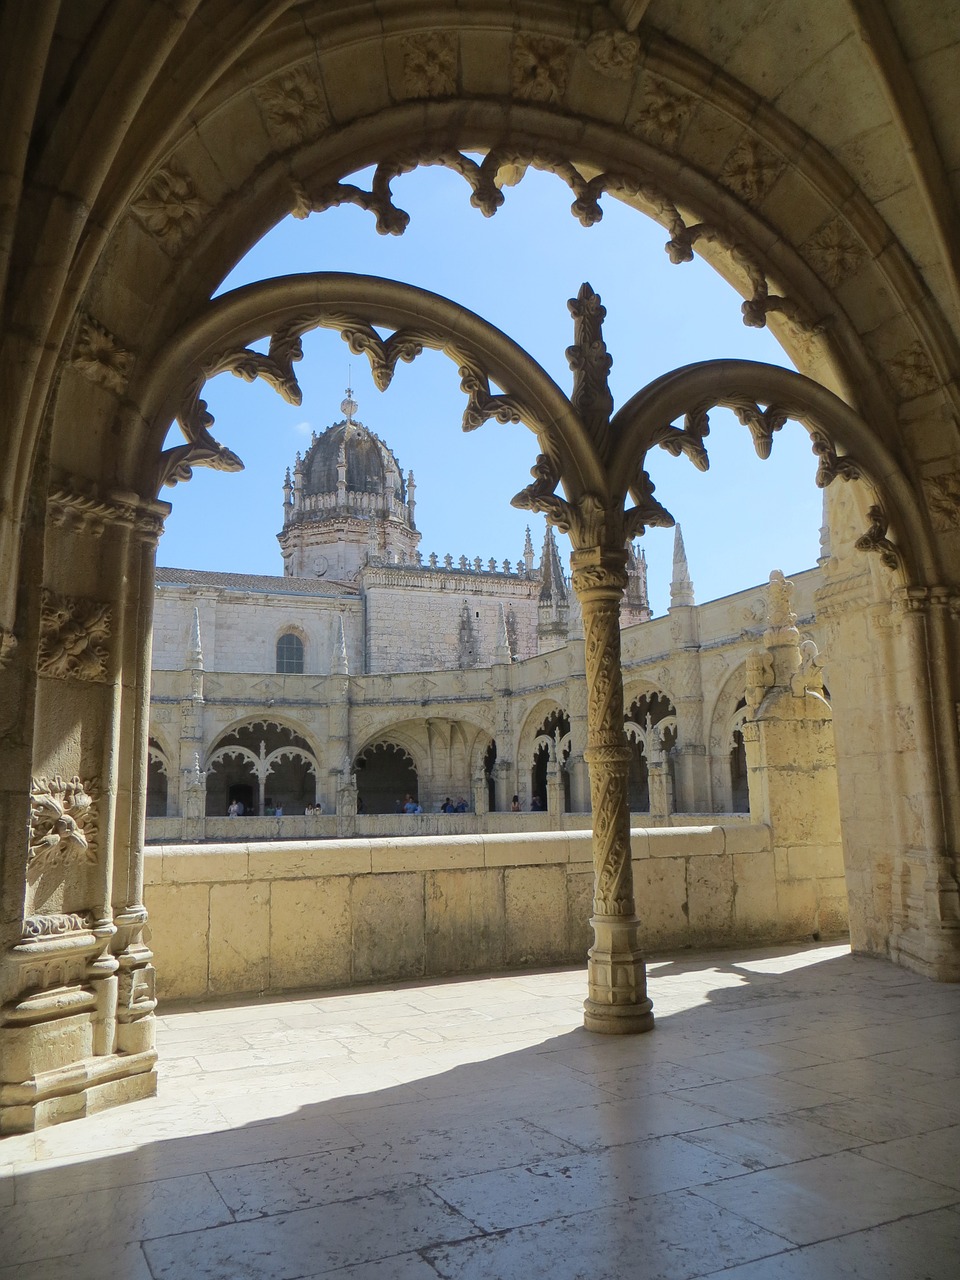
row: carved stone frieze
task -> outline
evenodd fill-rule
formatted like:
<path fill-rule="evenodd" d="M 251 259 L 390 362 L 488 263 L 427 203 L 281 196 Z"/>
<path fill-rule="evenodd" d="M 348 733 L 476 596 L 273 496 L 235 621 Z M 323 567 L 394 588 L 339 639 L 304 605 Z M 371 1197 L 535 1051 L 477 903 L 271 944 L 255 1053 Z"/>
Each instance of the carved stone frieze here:
<path fill-rule="evenodd" d="M 543 103 L 560 103 L 565 92 L 568 70 L 569 47 L 565 42 L 549 36 L 530 34 L 519 34 L 514 39 L 512 61 L 512 85 L 515 96 L 529 101 Z"/>
<path fill-rule="evenodd" d="M 773 187 L 786 168 L 785 162 L 772 151 L 750 137 L 744 137 L 727 158 L 720 173 L 720 181 L 749 204 L 755 204 L 763 200 Z"/>
<path fill-rule="evenodd" d="M 900 564 L 900 554 L 895 544 L 886 537 L 889 522 L 882 508 L 878 505 L 872 505 L 867 512 L 867 517 L 871 523 L 866 533 L 857 539 L 854 545 L 858 550 L 875 552 L 879 554 L 882 564 L 891 569 L 897 569 Z"/>
<path fill-rule="evenodd" d="M 809 238 L 801 248 L 808 260 L 829 287 L 834 288 L 859 269 L 866 257 L 865 247 L 842 218 L 834 217 Z"/>
<path fill-rule="evenodd" d="M 81 319 L 71 356 L 71 364 L 87 379 L 117 394 L 123 394 L 134 360 L 133 354 L 123 347 L 115 335 L 89 315 L 84 315 Z"/>
<path fill-rule="evenodd" d="M 904 399 L 909 399 L 935 391 L 941 382 L 925 350 L 918 341 L 891 358 L 886 362 L 886 368 L 896 388 Z"/>
<path fill-rule="evenodd" d="M 595 33 L 586 44 L 586 57 L 591 67 L 602 74 L 618 80 L 629 80 L 633 75 L 638 64 L 640 52 L 640 43 L 637 36 L 619 29 L 608 29 Z"/>
<path fill-rule="evenodd" d="M 88 911 L 80 913 L 61 913 L 29 916 L 24 919 L 22 927 L 22 940 L 26 942 L 49 937 L 53 937 L 90 930 L 95 923 L 93 913 Z"/>
<path fill-rule="evenodd" d="M 94 538 L 100 538 L 108 526 L 113 525 L 132 529 L 139 538 L 155 542 L 162 533 L 165 518 L 169 511 L 167 504 L 149 503 L 100 496 L 95 488 L 70 480 L 53 483 L 47 499 L 48 520 L 53 527 L 68 529 L 72 533 L 84 533 Z"/>
<path fill-rule="evenodd" d="M 293 145 L 316 137 L 330 125 L 330 117 L 315 72 L 305 64 L 288 70 L 258 86 L 255 93 L 263 109 L 268 126 L 281 144 Z"/>
<path fill-rule="evenodd" d="M 60 595 L 43 588 L 41 600 L 40 639 L 37 666 L 38 674 L 60 678 L 72 678 L 84 680 L 100 680 L 106 678 L 109 653 L 106 643 L 111 633 L 112 611 L 109 605 L 83 598 Z"/>
<path fill-rule="evenodd" d="M 403 37 L 403 84 L 405 95 L 414 98 L 451 96 L 457 91 L 457 38 L 452 32 L 432 31 Z"/>
<path fill-rule="evenodd" d="M 171 164 L 155 173 L 132 204 L 132 210 L 144 226 L 171 252 L 176 252 L 195 234 L 208 210 L 208 206 L 198 193 L 194 183 L 188 174 Z"/>
<path fill-rule="evenodd" d="M 670 148 L 675 147 L 682 131 L 694 110 L 695 102 L 691 96 L 677 91 L 662 81 L 651 79 L 647 85 L 638 108 L 627 117 L 626 126 L 630 133 L 655 143 Z"/>
<path fill-rule="evenodd" d="M 89 864 L 97 862 L 97 840 L 96 789 L 94 783 L 84 782 L 76 775 L 67 781 L 57 774 L 51 779 L 41 776 L 33 780 L 31 792 L 31 808 L 28 842 L 28 872 L 34 876 L 50 868 L 74 864 Z"/>
<path fill-rule="evenodd" d="M 953 470 L 933 476 L 925 477 L 923 483 L 927 498 L 927 503 L 934 527 L 942 532 L 960 527 L 960 470 Z"/>

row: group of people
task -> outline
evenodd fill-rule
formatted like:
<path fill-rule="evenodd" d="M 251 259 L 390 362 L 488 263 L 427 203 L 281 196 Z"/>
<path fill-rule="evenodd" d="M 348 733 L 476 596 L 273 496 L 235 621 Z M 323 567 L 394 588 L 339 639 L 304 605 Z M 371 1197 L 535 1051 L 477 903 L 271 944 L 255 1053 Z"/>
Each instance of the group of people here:
<path fill-rule="evenodd" d="M 274 803 L 269 797 L 265 800 L 264 809 L 264 816 L 284 817 L 284 810 L 281 802 Z M 236 799 L 232 799 L 227 809 L 227 816 L 233 818 L 243 816 L 246 811 L 243 801 Z M 320 803 L 305 805 L 304 816 L 323 815 L 323 809 Z"/>
<path fill-rule="evenodd" d="M 459 796 L 455 804 L 452 802 L 450 797 L 446 797 L 440 808 L 440 812 L 447 813 L 466 813 L 468 810 L 468 805 L 465 797 Z"/>

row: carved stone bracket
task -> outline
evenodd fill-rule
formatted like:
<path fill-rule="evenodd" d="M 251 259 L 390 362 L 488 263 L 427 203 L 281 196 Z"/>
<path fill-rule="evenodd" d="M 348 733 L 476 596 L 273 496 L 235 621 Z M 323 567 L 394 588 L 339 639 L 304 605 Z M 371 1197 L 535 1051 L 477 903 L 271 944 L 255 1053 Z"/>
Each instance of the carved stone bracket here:
<path fill-rule="evenodd" d="M 109 605 L 87 599 L 60 595 L 43 587 L 41 599 L 40 638 L 37 665 L 38 674 L 64 679 L 103 680 L 107 674 L 109 651 L 106 643 L 111 633 L 112 613 Z"/>
<path fill-rule="evenodd" d="M 50 868 L 64 866 L 71 863 L 88 864 L 97 862 L 97 827 L 96 806 L 97 790 L 95 784 L 83 781 L 76 775 L 67 781 L 58 775 L 51 779 L 41 776 L 33 780 L 31 792 L 31 809 L 28 843 L 28 874 L 35 876 Z"/>
<path fill-rule="evenodd" d="M 900 552 L 894 543 L 887 538 L 888 520 L 882 508 L 878 505 L 872 505 L 867 512 L 867 517 L 871 523 L 866 533 L 855 541 L 855 549 L 878 553 L 882 563 L 890 569 L 900 568 L 901 559 Z"/>

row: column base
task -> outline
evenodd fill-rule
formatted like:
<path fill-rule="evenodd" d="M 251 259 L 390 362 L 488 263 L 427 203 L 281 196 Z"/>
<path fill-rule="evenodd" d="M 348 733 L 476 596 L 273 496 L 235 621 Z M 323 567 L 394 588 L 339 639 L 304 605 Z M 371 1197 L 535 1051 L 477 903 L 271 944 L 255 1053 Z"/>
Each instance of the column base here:
<path fill-rule="evenodd" d="M 646 979 L 643 955 L 637 944 L 638 921 L 636 917 L 595 917 L 590 920 L 595 936 L 595 943 L 588 953 L 588 975 L 589 995 L 584 1004 L 584 1025 L 587 1030 L 602 1034 L 638 1034 L 652 1030 L 655 1026 L 651 1000 L 646 993 Z"/>

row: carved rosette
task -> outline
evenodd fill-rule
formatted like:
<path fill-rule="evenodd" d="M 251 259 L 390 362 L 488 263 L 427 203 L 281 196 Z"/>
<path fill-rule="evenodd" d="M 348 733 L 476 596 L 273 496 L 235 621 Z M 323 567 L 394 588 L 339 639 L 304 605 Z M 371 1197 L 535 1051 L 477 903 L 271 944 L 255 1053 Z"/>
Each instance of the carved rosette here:
<path fill-rule="evenodd" d="M 562 102 L 567 80 L 568 46 L 564 41 L 544 35 L 518 34 L 514 40 L 512 66 L 512 85 L 515 96 L 532 102 L 556 104 Z"/>
<path fill-rule="evenodd" d="M 84 315 L 81 319 L 71 356 L 71 364 L 87 379 L 119 395 L 125 391 L 128 379 L 134 360 L 134 355 L 123 347 L 115 335 L 89 315 Z"/>
<path fill-rule="evenodd" d="M 637 36 L 619 29 L 609 29 L 596 33 L 586 44 L 586 56 L 591 68 L 613 79 L 628 80 L 633 76 L 638 63 L 640 51 L 640 43 Z"/>
<path fill-rule="evenodd" d="M 940 386 L 940 380 L 924 348 L 919 341 L 887 360 L 886 367 L 890 376 L 902 398 L 909 399 L 933 392 Z"/>
<path fill-rule="evenodd" d="M 960 527 L 960 471 L 954 470 L 934 476 L 926 477 L 923 482 L 934 528 L 943 532 Z"/>
<path fill-rule="evenodd" d="M 695 103 L 691 96 L 675 91 L 664 82 L 652 79 L 647 86 L 639 108 L 628 117 L 626 124 L 628 130 L 636 136 L 645 138 L 654 143 L 674 148 L 684 127 L 692 114 Z"/>
<path fill-rule="evenodd" d="M 314 72 L 308 66 L 299 66 L 261 84 L 256 90 L 256 95 L 263 109 L 268 126 L 282 145 L 294 145 L 317 136 L 330 125 L 330 117 Z"/>
<path fill-rule="evenodd" d="M 859 269 L 866 256 L 864 247 L 845 221 L 835 216 L 806 241 L 802 248 L 811 264 L 829 287 L 834 288 Z"/>
<path fill-rule="evenodd" d="M 727 158 L 721 171 L 720 180 L 732 191 L 751 205 L 764 200 L 786 168 L 784 161 L 768 148 L 764 147 L 751 137 L 743 137 Z"/>
<path fill-rule="evenodd" d="M 41 775 L 32 782 L 27 864 L 29 873 L 34 876 L 46 870 L 73 864 L 91 864 L 97 862 L 97 827 L 96 804 L 97 790 L 95 784 L 83 781 L 76 775 L 67 781 L 57 774 L 51 780 Z"/>
<path fill-rule="evenodd" d="M 193 181 L 184 171 L 171 164 L 155 173 L 131 206 L 136 216 L 166 249 L 175 254 L 196 232 L 209 208 L 199 195 Z"/>
<path fill-rule="evenodd" d="M 436 31 L 407 36 L 403 40 L 403 84 L 405 95 L 414 98 L 453 96 L 457 88 L 457 40 L 453 33 Z"/>
<path fill-rule="evenodd" d="M 111 633 L 112 611 L 109 605 L 87 599 L 60 595 L 43 587 L 41 601 L 40 638 L 37 665 L 38 674 L 62 679 L 71 678 L 91 681 L 104 680 L 107 675 L 109 650 L 106 643 Z"/>

